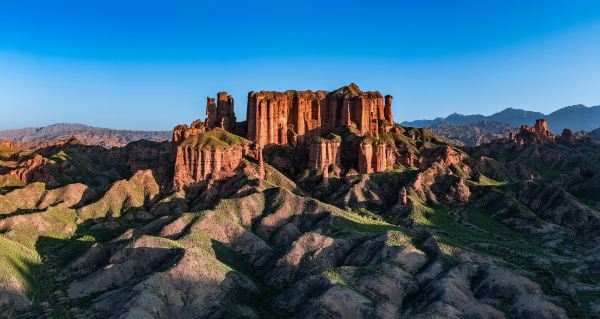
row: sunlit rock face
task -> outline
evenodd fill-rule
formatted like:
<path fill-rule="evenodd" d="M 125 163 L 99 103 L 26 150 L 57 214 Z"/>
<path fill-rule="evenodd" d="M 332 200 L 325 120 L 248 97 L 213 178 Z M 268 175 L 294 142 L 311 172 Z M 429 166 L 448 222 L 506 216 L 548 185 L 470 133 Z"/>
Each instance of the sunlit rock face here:
<path fill-rule="evenodd" d="M 190 135 L 181 140 L 179 133 L 173 133 L 176 138 L 174 144 L 175 151 L 173 185 L 175 187 L 180 187 L 201 182 L 208 179 L 222 179 L 230 177 L 234 175 L 236 170 L 242 163 L 244 156 L 248 155 L 249 149 L 247 141 L 243 138 L 230 133 L 220 128 L 214 128 L 191 135 Z M 182 136 L 186 136 L 185 130 Z"/>
<path fill-rule="evenodd" d="M 247 138 L 265 145 L 270 144 L 291 144 L 295 142 L 290 139 L 296 138 L 302 141 L 311 136 L 320 136 L 331 132 L 338 127 L 353 127 L 361 134 L 375 136 L 387 126 L 393 123 L 392 111 L 392 96 L 383 97 L 379 92 L 363 92 L 356 84 L 352 83 L 335 91 L 297 91 L 275 92 L 270 91 L 250 92 L 248 96 L 247 116 L 248 120 Z"/>

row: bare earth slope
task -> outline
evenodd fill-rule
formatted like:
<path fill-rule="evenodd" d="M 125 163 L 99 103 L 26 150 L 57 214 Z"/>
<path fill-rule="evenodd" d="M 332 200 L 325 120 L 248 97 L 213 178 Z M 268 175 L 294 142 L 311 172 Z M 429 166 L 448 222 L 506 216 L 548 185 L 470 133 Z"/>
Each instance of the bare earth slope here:
<path fill-rule="evenodd" d="M 77 144 L 58 145 L 29 152 L 3 153 L 0 165 L 0 317 L 103 318 L 539 318 L 596 317 L 600 315 L 600 197 L 600 149 L 590 141 L 568 141 L 559 137 L 554 142 L 518 144 L 508 140 L 472 148 L 458 148 L 425 130 L 399 127 L 390 140 L 399 156 L 411 160 L 386 172 L 331 177 L 324 183 L 322 170 L 301 170 L 291 146 L 264 149 L 267 162 L 262 169 L 254 159 L 246 156 L 232 175 L 218 180 L 207 180 L 189 189 L 172 189 L 172 144 L 142 141 L 111 149 Z"/>

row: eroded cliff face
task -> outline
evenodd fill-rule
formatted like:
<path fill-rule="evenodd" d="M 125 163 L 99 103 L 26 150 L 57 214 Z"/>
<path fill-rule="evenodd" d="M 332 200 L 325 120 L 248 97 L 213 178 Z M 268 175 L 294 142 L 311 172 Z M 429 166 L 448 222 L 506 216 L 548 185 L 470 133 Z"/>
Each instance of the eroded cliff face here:
<path fill-rule="evenodd" d="M 233 176 L 238 168 L 249 151 L 248 142 L 244 139 L 219 128 L 215 128 L 195 135 L 192 135 L 174 144 L 175 150 L 173 187 L 181 187 L 199 183 L 209 179 L 223 179 Z"/>
<path fill-rule="evenodd" d="M 555 137 L 548 128 L 548 124 L 547 120 L 543 119 L 537 119 L 534 127 L 527 125 L 522 125 L 518 134 L 514 135 L 511 134 L 510 139 L 516 141 L 518 145 L 522 147 L 527 144 L 538 143 L 544 143 L 551 142 L 555 141 Z"/>
<path fill-rule="evenodd" d="M 235 131 L 236 119 L 234 111 L 234 98 L 226 92 L 219 92 L 217 95 L 217 103 L 215 103 L 215 99 L 208 97 L 207 102 L 206 113 L 207 117 L 206 122 L 206 127 L 211 129 L 217 127 L 224 129 L 231 132 Z"/>
<path fill-rule="evenodd" d="M 221 149 L 217 148 L 213 149 L 197 149 L 190 146 L 182 147 L 178 147 L 176 153 L 174 180 L 174 186 L 178 187 L 192 184 L 200 182 L 209 178 L 218 179 L 226 178 L 232 176 L 241 163 L 245 152 L 244 147 L 239 145 Z"/>
<path fill-rule="evenodd" d="M 294 144 L 296 139 L 302 143 L 307 137 L 318 136 L 330 133 L 335 129 L 341 127 L 349 127 L 357 129 L 360 134 L 375 136 L 388 125 L 394 122 L 391 112 L 392 97 L 388 96 L 384 97 L 378 92 L 363 92 L 355 83 L 332 92 L 324 91 L 249 92 L 247 109 L 248 125 L 247 138 L 264 145 L 273 144 Z"/>
<path fill-rule="evenodd" d="M 340 147 L 341 139 L 338 135 L 332 135 L 327 138 L 316 138 L 311 141 L 309 149 L 309 162 L 308 164 L 309 168 L 322 171 L 325 181 L 329 176 L 329 171 L 332 170 L 332 175 L 338 177 L 339 177 L 341 166 L 341 151 Z"/>
<path fill-rule="evenodd" d="M 360 145 L 359 150 L 358 163 L 359 173 L 366 174 L 385 171 L 389 168 L 393 168 L 395 157 L 391 150 L 391 147 L 384 143 L 362 142 Z"/>

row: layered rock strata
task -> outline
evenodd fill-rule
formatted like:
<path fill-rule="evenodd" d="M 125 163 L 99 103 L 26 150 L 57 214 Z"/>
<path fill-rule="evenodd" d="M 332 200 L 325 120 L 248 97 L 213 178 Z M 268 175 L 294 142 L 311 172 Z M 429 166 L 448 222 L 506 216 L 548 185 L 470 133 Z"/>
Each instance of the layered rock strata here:
<path fill-rule="evenodd" d="M 381 130 L 393 123 L 393 118 L 391 112 L 392 96 L 383 97 L 379 92 L 363 92 L 355 83 L 350 85 L 332 92 L 322 91 L 250 92 L 248 96 L 247 115 L 247 138 L 265 145 L 272 144 L 293 144 L 295 139 L 302 141 L 311 136 L 321 136 L 329 133 L 339 127 L 353 127 L 362 135 L 377 136 Z"/>
<path fill-rule="evenodd" d="M 219 128 L 215 128 L 193 136 L 189 136 L 175 145 L 174 173 L 173 182 L 173 187 L 181 187 L 198 183 L 210 179 L 221 179 L 233 176 L 243 160 L 244 156 L 248 154 L 249 150 L 248 143 L 242 138 L 227 132 Z"/>
<path fill-rule="evenodd" d="M 332 135 L 327 138 L 314 138 L 311 142 L 309 148 L 309 168 L 323 171 L 324 180 L 326 181 L 329 176 L 329 170 L 332 169 L 333 176 L 339 177 L 340 170 L 341 166 L 340 159 L 341 158 L 340 151 L 341 138 L 336 135 Z"/>

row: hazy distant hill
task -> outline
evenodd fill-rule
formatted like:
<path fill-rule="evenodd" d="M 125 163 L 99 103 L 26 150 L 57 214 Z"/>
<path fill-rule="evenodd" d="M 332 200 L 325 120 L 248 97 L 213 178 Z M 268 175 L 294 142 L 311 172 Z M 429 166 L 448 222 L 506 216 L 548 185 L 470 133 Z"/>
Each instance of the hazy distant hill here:
<path fill-rule="evenodd" d="M 171 139 L 171 131 L 148 131 L 120 130 L 94 127 L 81 124 L 60 123 L 43 127 L 8 130 L 0 131 L 0 139 L 10 140 L 31 147 L 54 141 L 67 139 L 74 136 L 83 143 L 91 145 L 99 145 L 107 147 L 118 146 L 122 146 L 130 142 L 143 139 L 153 141 L 162 141 Z"/>
<path fill-rule="evenodd" d="M 575 131 L 581 130 L 590 131 L 600 127 L 600 106 L 587 107 L 583 105 L 574 105 L 565 107 L 547 115 L 537 112 L 528 111 L 520 109 L 508 108 L 502 111 L 489 116 L 479 115 L 465 115 L 454 113 L 445 118 L 438 118 L 431 120 L 426 120 L 406 121 L 401 124 L 416 127 L 430 127 L 439 124 L 443 122 L 451 124 L 470 124 L 482 121 L 488 121 L 504 123 L 514 126 L 519 126 L 523 124 L 533 125 L 536 119 L 544 118 L 548 120 L 550 129 L 556 133 L 560 133 L 565 127 Z"/>
<path fill-rule="evenodd" d="M 447 141 L 457 145 L 476 146 L 481 144 L 488 143 L 495 139 L 506 138 L 510 132 L 518 132 L 518 127 L 505 123 L 489 121 L 483 121 L 467 124 L 453 124 L 443 121 L 442 122 L 434 124 L 428 127 L 431 131 L 447 140 Z"/>

